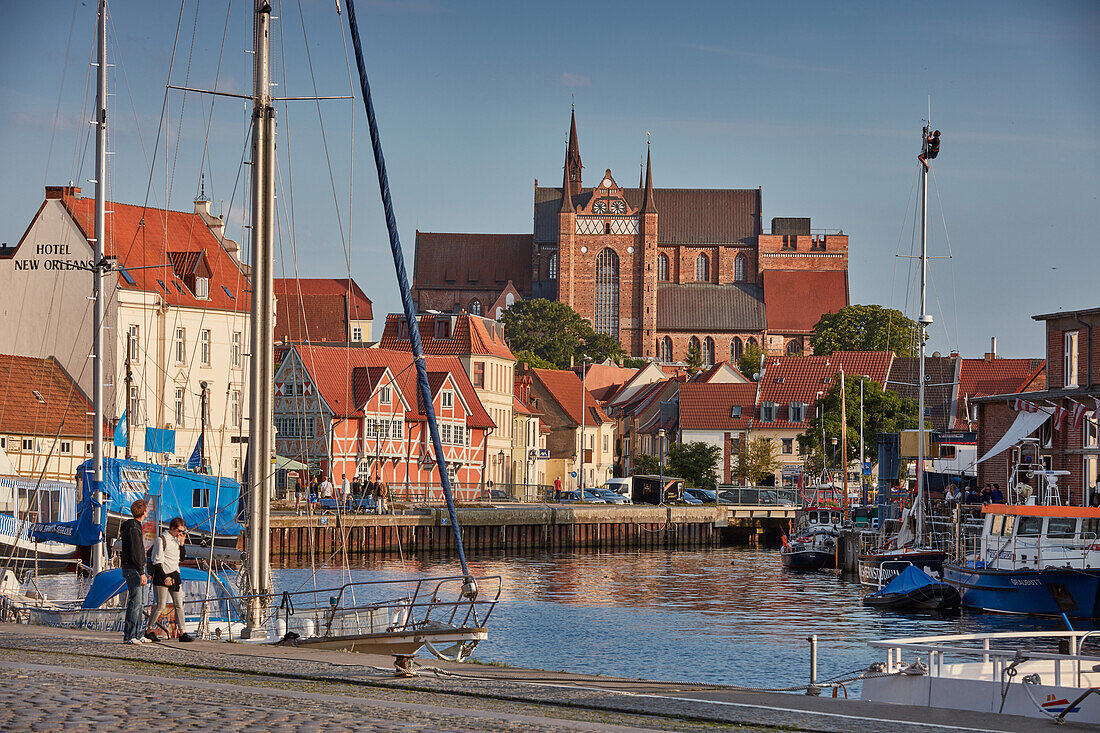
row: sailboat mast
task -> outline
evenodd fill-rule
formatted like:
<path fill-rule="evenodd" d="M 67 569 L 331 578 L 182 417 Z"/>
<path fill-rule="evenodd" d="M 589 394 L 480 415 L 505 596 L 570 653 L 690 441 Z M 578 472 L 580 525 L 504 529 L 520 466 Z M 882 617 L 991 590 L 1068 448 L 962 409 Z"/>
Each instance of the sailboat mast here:
<path fill-rule="evenodd" d="M 248 459 L 248 576 L 251 594 L 268 593 L 271 587 L 269 543 L 270 497 L 273 492 L 274 477 L 271 469 L 273 409 L 273 238 L 275 203 L 274 178 L 274 126 L 275 112 L 270 93 L 269 72 L 269 39 L 272 7 L 268 0 L 254 0 L 254 43 L 251 183 L 252 187 L 251 234 L 251 314 L 250 397 Z M 246 607 L 246 628 L 241 634 L 247 638 L 261 638 L 266 635 L 262 615 L 263 610 L 260 598 L 253 596 Z"/>
<path fill-rule="evenodd" d="M 93 350 L 92 373 L 93 428 L 92 442 L 93 494 L 98 503 L 102 501 L 101 493 L 104 481 L 104 376 L 103 361 L 104 341 L 103 337 L 104 321 L 105 194 L 107 127 L 106 22 L 106 0 L 100 0 L 98 4 L 97 25 L 97 85 L 96 108 L 94 121 L 96 138 L 94 232 L 93 257 L 94 261 L 93 276 L 94 305 L 93 310 Z M 98 573 L 105 569 L 106 562 L 103 541 L 93 546 L 91 560 L 93 572 Z M 107 510 L 99 505 L 95 510 L 95 520 L 98 527 L 102 524 L 102 512 Z"/>
<path fill-rule="evenodd" d="M 925 360 L 927 331 L 928 326 L 933 322 L 932 316 L 926 313 L 927 243 L 927 204 L 929 163 L 927 158 L 934 157 L 934 153 L 930 156 L 930 128 L 927 124 L 922 130 L 922 152 L 918 157 L 921 163 L 920 232 L 921 243 L 919 269 L 920 285 L 920 297 L 918 323 L 918 456 L 916 471 L 917 488 L 916 501 L 917 533 L 918 542 L 924 535 L 924 513 L 923 509 L 924 489 L 923 473 L 925 457 L 925 431 L 924 427 L 926 370 Z"/>

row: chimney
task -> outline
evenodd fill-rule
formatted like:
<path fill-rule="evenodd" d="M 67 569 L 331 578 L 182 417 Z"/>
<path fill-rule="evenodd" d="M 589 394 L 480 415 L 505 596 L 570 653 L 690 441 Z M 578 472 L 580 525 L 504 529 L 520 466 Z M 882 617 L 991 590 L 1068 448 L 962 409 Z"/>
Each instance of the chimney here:
<path fill-rule="evenodd" d="M 989 362 L 995 360 L 997 357 L 997 337 L 991 337 L 991 351 L 985 354 L 985 361 Z"/>
<path fill-rule="evenodd" d="M 45 186 L 45 195 L 46 199 L 59 199 L 63 197 L 79 197 L 81 192 L 81 188 L 71 184 L 67 186 Z"/>

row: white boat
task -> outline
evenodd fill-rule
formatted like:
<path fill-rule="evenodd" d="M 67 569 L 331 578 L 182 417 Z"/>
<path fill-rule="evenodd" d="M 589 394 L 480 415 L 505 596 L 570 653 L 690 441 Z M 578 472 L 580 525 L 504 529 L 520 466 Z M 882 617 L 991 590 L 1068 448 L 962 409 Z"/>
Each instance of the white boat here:
<path fill-rule="evenodd" d="M 865 701 L 1007 714 L 1091 724 L 1100 724 L 1100 631 L 1033 631 L 898 638 L 871 642 L 873 648 L 885 650 L 886 661 L 876 664 L 862 682 L 861 699 Z"/>
<path fill-rule="evenodd" d="M 77 487 L 74 483 L 50 481 L 14 476 L 0 476 L 0 506 L 10 511 L 0 510 L 0 566 L 15 570 L 21 575 L 25 570 L 54 571 L 73 565 L 75 547 L 58 542 L 35 540 L 30 531 L 36 522 L 67 522 L 75 520 Z"/>

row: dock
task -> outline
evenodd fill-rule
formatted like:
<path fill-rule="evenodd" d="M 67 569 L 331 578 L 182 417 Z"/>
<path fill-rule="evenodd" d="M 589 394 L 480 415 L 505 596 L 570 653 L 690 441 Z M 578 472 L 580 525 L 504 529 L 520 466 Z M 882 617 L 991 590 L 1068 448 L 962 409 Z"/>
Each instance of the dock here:
<path fill-rule="evenodd" d="M 1043 722 L 1020 717 L 891 705 L 682 682 L 641 680 L 547 671 L 481 664 L 451 664 L 417 657 L 413 677 L 395 678 L 391 658 L 342 652 L 307 651 L 291 647 L 220 642 L 121 644 L 119 635 L 0 623 L 0 729 L 36 731 L 130 730 L 170 729 L 176 731 L 394 731 L 427 730 L 512 731 L 762 731 L 771 730 L 906 733 L 1031 732 L 1043 729 Z M 1062 730 L 1087 730 L 1085 726 L 1069 723 Z"/>
<path fill-rule="evenodd" d="M 590 549 L 666 548 L 693 549 L 729 544 L 755 546 L 778 542 L 780 533 L 794 515 L 794 506 L 709 506 L 589 505 L 510 504 L 492 507 L 462 508 L 458 510 L 464 548 L 468 551 L 498 551 L 527 552 Z M 396 552 L 399 548 L 406 552 L 448 553 L 454 550 L 454 540 L 446 509 L 422 507 L 396 514 L 272 513 L 270 550 L 276 558 L 307 558 L 311 551 L 323 553 L 340 550 L 353 554 Z"/>

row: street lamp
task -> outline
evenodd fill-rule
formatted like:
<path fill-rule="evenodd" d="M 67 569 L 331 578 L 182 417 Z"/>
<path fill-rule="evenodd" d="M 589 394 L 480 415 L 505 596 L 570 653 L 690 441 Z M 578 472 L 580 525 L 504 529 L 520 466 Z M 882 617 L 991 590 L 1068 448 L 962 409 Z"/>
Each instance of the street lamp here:
<path fill-rule="evenodd" d="M 660 468 L 659 503 L 663 503 L 664 490 L 663 477 L 663 465 L 664 443 L 666 436 L 665 430 L 663 428 L 658 431 L 657 435 L 659 443 L 659 452 L 660 456 L 659 461 Z"/>
<path fill-rule="evenodd" d="M 582 383 L 581 406 L 580 447 L 580 466 L 578 474 L 578 485 L 579 501 L 584 502 L 584 466 L 585 458 L 584 454 L 585 448 L 585 437 L 584 433 L 585 425 L 585 415 L 587 404 L 586 395 L 586 364 L 591 361 L 591 357 L 582 354 Z"/>
<path fill-rule="evenodd" d="M 838 442 L 838 438 L 834 436 L 830 440 L 832 447 L 832 469 L 835 474 L 836 467 L 836 447 Z"/>

